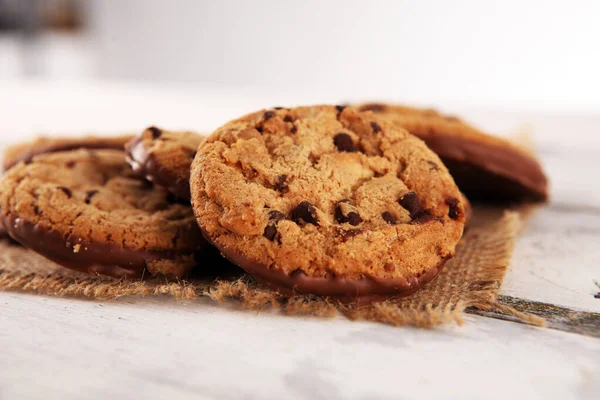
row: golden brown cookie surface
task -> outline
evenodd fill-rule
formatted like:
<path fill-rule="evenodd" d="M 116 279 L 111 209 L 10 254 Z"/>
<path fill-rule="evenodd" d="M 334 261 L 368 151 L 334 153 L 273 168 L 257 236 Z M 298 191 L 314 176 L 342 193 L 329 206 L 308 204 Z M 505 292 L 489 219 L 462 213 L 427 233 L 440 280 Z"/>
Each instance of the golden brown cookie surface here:
<path fill-rule="evenodd" d="M 17 241 L 61 265 L 86 272 L 115 276 L 139 276 L 146 270 L 150 273 L 179 277 L 196 264 L 195 258 L 206 246 L 189 205 L 180 204 L 172 194 L 137 177 L 125 161 L 125 152 L 115 150 L 75 150 L 37 156 L 28 164 L 20 164 L 10 169 L 0 182 L 0 216 L 7 231 Z"/>
<path fill-rule="evenodd" d="M 548 182 L 539 163 L 531 154 L 506 140 L 486 134 L 455 117 L 442 115 L 434 110 L 387 104 L 372 103 L 359 106 L 361 110 L 368 110 L 397 124 L 423 140 L 442 160 L 449 170 L 461 190 L 472 200 L 503 201 L 545 201 L 548 197 Z"/>
<path fill-rule="evenodd" d="M 404 295 L 413 292 L 435 276 L 446 260 L 453 256 L 455 246 L 462 234 L 465 218 L 461 194 L 438 157 L 419 140 L 395 125 L 353 108 L 314 106 L 289 109 L 263 110 L 231 122 L 215 131 L 200 147 L 192 166 L 191 186 L 193 207 L 204 234 L 226 256 L 263 282 L 285 294 L 300 292 L 343 298 Z"/>
<path fill-rule="evenodd" d="M 205 137 L 192 132 L 180 132 L 163 130 L 155 127 L 150 127 L 127 143 L 126 148 L 128 155 L 127 160 L 135 171 L 145 176 L 148 180 L 164 187 L 182 199 L 189 200 L 190 196 L 189 182 L 190 178 L 190 167 L 198 147 Z"/>

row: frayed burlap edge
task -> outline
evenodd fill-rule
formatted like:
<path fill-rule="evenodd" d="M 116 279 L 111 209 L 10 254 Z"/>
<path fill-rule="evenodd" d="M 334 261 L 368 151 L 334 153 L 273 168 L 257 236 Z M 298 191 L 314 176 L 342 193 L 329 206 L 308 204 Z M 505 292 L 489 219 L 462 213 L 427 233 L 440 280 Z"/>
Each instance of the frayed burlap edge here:
<path fill-rule="evenodd" d="M 541 326 L 545 323 L 543 319 L 498 303 L 497 298 L 522 222 L 518 212 L 508 211 L 503 213 L 478 211 L 480 216 L 466 232 L 458 248 L 455 258 L 449 262 L 437 278 L 423 289 L 410 297 L 390 300 L 362 306 L 347 305 L 312 296 L 284 297 L 259 285 L 249 276 L 233 279 L 219 279 L 212 281 L 176 281 L 170 282 L 160 279 L 151 279 L 139 281 L 117 281 L 97 276 L 88 276 L 61 268 L 31 252 L 17 246 L 1 243 L 0 253 L 0 290 L 19 290 L 54 296 L 79 296 L 106 301 L 128 296 L 166 295 L 179 299 L 193 300 L 199 297 L 207 297 L 218 302 L 234 301 L 249 310 L 275 309 L 285 314 L 331 317 L 341 314 L 352 320 L 366 320 L 398 326 L 407 325 L 428 328 L 451 322 L 463 324 L 465 310 L 470 307 L 507 314 L 525 323 Z"/>

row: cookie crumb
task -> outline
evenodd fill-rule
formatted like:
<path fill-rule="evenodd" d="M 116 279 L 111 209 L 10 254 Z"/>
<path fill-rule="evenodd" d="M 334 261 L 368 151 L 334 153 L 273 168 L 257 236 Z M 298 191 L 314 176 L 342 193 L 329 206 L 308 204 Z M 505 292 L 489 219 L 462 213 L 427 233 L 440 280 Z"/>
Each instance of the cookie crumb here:
<path fill-rule="evenodd" d="M 81 249 L 81 244 L 75 244 L 77 245 L 73 246 L 73 253 L 79 253 Z"/>

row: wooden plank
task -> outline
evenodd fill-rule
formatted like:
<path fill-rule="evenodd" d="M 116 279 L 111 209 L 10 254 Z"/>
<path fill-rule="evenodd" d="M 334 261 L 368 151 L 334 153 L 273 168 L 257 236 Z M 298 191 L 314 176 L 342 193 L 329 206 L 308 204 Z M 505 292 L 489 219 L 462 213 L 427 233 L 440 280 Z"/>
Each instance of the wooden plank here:
<path fill-rule="evenodd" d="M 583 311 L 579 311 L 551 304 L 516 298 L 508 296 L 500 296 L 497 301 L 503 305 L 509 306 L 520 312 L 529 313 L 544 318 L 547 322 L 547 328 L 600 338 L 600 313 Z M 500 319 L 509 321 L 520 322 L 518 318 L 495 311 L 487 311 L 470 308 L 466 311 L 471 314 Z"/>

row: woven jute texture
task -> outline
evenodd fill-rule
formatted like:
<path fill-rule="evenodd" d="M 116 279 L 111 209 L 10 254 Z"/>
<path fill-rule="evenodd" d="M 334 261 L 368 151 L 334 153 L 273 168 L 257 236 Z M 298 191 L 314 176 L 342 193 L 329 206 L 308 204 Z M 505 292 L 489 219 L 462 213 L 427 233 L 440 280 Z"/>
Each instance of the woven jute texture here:
<path fill-rule="evenodd" d="M 163 295 L 190 300 L 206 296 L 218 302 L 237 302 L 244 308 L 251 310 L 274 309 L 284 314 L 299 314 L 329 317 L 341 314 L 353 320 L 369 320 L 398 326 L 409 325 L 420 327 L 432 327 L 448 322 L 462 324 L 465 308 L 472 307 L 509 314 L 531 324 L 543 325 L 544 321 L 537 317 L 521 313 L 509 307 L 498 304 L 496 300 L 511 256 L 516 238 L 522 227 L 523 211 L 506 211 L 488 208 L 476 208 L 469 226 L 458 247 L 455 258 L 448 262 L 437 278 L 422 290 L 409 297 L 360 306 L 347 305 L 329 301 L 313 296 L 301 296 L 286 298 L 259 285 L 249 276 L 240 274 L 227 278 L 198 278 L 187 281 L 168 281 L 154 278 L 136 281 L 119 281 L 97 276 L 90 276 L 62 268 L 27 250 L 6 240 L 0 240 L 0 290 L 19 290 L 54 296 L 82 296 L 102 301 L 111 301 L 126 296 L 149 296 Z"/>

